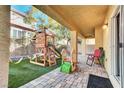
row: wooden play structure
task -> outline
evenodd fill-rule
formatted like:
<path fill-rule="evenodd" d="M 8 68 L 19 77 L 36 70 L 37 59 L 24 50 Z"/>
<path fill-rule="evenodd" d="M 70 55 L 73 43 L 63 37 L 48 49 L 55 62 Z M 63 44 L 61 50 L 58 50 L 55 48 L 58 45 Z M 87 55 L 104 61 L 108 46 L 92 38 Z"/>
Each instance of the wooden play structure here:
<path fill-rule="evenodd" d="M 55 35 L 56 34 L 54 34 L 46 28 L 45 28 L 40 32 L 36 32 L 35 39 L 34 38 L 35 42 L 35 53 L 34 58 L 30 60 L 31 63 L 43 66 L 51 66 L 56 64 L 56 58 L 60 56 L 59 54 L 55 49 L 54 43 Z"/>

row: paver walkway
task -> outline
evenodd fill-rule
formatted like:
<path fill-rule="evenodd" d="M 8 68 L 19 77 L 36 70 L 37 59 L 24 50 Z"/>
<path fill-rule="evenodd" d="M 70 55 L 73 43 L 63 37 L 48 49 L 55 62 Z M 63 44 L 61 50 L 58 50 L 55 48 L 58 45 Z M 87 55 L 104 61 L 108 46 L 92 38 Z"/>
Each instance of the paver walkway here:
<path fill-rule="evenodd" d="M 94 64 L 92 67 L 89 66 L 84 63 L 80 63 L 79 66 L 80 70 L 81 70 L 80 72 L 76 72 L 69 74 L 67 74 L 60 72 L 60 68 L 58 68 L 38 78 L 20 87 L 21 88 L 86 88 L 87 86 L 89 75 L 90 74 L 92 74 L 103 77 L 108 78 L 108 76 L 104 68 L 99 65 Z"/>

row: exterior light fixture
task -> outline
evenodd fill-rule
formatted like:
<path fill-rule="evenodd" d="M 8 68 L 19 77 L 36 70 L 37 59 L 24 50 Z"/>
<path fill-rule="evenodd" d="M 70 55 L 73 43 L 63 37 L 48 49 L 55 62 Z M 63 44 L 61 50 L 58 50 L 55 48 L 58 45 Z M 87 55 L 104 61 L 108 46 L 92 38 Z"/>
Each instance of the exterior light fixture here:
<path fill-rule="evenodd" d="M 103 29 L 106 29 L 108 26 L 108 24 L 104 24 L 103 27 Z"/>

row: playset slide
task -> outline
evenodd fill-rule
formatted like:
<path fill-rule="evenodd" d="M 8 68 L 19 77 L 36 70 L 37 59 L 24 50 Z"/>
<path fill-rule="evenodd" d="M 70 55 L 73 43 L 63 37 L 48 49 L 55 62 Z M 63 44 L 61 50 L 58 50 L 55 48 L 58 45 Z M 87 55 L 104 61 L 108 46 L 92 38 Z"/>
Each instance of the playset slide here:
<path fill-rule="evenodd" d="M 61 56 L 61 53 L 54 47 L 50 46 L 49 48 L 53 51 L 58 58 L 62 57 Z"/>

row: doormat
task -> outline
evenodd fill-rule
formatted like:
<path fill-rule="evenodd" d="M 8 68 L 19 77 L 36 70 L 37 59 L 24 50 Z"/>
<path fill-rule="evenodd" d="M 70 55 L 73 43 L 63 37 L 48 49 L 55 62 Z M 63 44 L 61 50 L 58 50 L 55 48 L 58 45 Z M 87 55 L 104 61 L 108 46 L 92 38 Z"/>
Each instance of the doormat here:
<path fill-rule="evenodd" d="M 105 78 L 94 75 L 90 74 L 89 77 L 87 88 L 113 88 L 113 87 L 109 79 L 110 78 Z"/>

